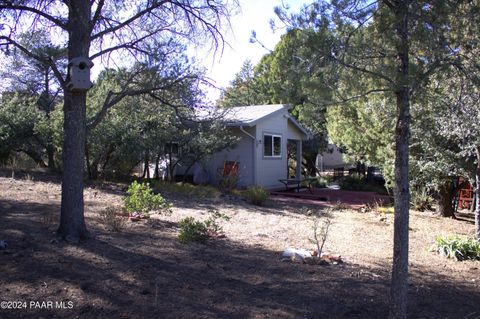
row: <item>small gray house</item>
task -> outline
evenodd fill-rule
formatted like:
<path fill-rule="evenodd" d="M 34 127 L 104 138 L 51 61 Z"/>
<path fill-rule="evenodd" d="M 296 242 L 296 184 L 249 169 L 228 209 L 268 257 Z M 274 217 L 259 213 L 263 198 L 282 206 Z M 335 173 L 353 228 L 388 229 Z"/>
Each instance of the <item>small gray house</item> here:
<path fill-rule="evenodd" d="M 279 104 L 277 105 L 259 105 L 229 108 L 225 113 L 224 122 L 239 139 L 236 147 L 224 150 L 211 157 L 203 166 L 211 177 L 219 178 L 219 171 L 225 164 L 234 162 L 238 167 L 238 186 L 243 187 L 254 185 L 260 185 L 269 189 L 279 188 L 284 185 L 278 181 L 290 177 L 301 178 L 302 140 L 309 139 L 309 133 L 287 112 L 292 106 Z M 293 150 L 296 161 L 295 170 L 295 176 L 288 176 L 288 150 Z"/>

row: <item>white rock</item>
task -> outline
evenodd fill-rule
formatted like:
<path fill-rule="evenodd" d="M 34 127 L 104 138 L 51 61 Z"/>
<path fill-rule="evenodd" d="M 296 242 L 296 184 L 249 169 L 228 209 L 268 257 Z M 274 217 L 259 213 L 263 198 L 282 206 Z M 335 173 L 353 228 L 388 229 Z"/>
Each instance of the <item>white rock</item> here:
<path fill-rule="evenodd" d="M 307 258 L 312 257 L 312 253 L 308 251 L 303 249 L 287 248 L 282 254 L 282 258 L 287 258 L 297 262 L 302 262 Z"/>

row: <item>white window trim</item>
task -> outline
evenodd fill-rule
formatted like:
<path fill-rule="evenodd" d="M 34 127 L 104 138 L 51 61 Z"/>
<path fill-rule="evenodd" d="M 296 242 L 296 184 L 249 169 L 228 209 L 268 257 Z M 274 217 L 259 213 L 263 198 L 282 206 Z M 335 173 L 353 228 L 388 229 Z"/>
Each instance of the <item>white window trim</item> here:
<path fill-rule="evenodd" d="M 283 152 L 283 146 L 282 144 L 283 136 L 279 134 L 268 133 L 264 133 L 263 136 L 263 143 L 265 140 L 265 136 L 271 136 L 272 138 L 272 155 L 269 155 L 265 154 L 265 147 L 263 144 L 263 156 L 266 158 L 282 158 Z M 274 155 L 274 143 L 275 137 L 281 138 L 280 139 L 280 154 L 278 155 Z"/>

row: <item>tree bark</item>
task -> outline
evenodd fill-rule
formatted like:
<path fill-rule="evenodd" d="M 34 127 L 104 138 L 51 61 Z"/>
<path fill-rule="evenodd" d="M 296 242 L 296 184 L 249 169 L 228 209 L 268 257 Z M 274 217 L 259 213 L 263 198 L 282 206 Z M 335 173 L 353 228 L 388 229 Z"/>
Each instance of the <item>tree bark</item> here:
<path fill-rule="evenodd" d="M 394 7 L 397 60 L 398 62 L 396 79 L 395 82 L 396 86 L 395 90 L 397 109 L 397 118 L 395 134 L 395 180 L 394 197 L 395 201 L 394 208 L 394 243 L 392 273 L 390 295 L 390 303 L 389 318 L 402 319 L 407 318 L 408 269 L 409 225 L 409 207 L 410 203 L 409 180 L 409 167 L 408 163 L 409 155 L 410 120 L 409 54 L 408 20 L 409 10 L 409 1 L 398 1 Z"/>
<path fill-rule="evenodd" d="M 76 243 L 81 239 L 86 238 L 88 235 L 84 219 L 84 204 L 83 193 L 84 183 L 83 179 L 84 171 L 85 115 L 86 92 L 74 93 L 65 91 L 64 116 L 64 133 L 63 156 L 62 196 L 60 226 L 57 232 L 68 241 Z"/>
<path fill-rule="evenodd" d="M 84 218 L 84 200 L 83 196 L 84 180 L 84 173 L 86 122 L 86 99 L 87 91 L 72 92 L 65 88 L 64 97 L 64 138 L 62 159 L 63 163 L 62 190 L 60 223 L 57 233 L 69 242 L 77 243 L 81 239 L 88 237 L 88 233 Z M 91 6 L 89 0 L 77 0 L 69 2 L 68 28 L 69 32 L 68 47 L 68 58 L 71 60 L 76 57 L 89 57 L 90 40 L 89 25 L 91 14 Z"/>
<path fill-rule="evenodd" d="M 47 162 L 48 168 L 52 171 L 54 171 L 56 167 L 55 166 L 55 162 L 54 155 L 55 153 L 53 145 L 52 146 L 51 141 L 47 141 L 46 154 L 47 152 L 48 164 Z"/>
<path fill-rule="evenodd" d="M 437 211 L 441 217 L 451 217 L 455 218 L 455 210 L 453 205 L 454 189 L 452 182 L 447 181 L 439 186 L 437 202 Z"/>
<path fill-rule="evenodd" d="M 476 176 L 475 195 L 476 199 L 475 220 L 475 230 L 476 238 L 479 242 L 480 240 L 480 146 L 476 148 L 476 158 L 477 162 L 476 171 L 475 178 Z"/>
<path fill-rule="evenodd" d="M 160 179 L 159 172 L 159 162 L 161 157 L 161 153 L 159 152 L 156 157 L 155 162 L 155 166 L 154 179 L 158 180 Z"/>

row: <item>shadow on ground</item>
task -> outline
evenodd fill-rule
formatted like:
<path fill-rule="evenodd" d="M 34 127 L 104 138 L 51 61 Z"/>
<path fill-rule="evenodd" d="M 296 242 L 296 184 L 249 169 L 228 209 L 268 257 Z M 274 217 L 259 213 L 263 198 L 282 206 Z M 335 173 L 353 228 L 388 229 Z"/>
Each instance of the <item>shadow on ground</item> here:
<path fill-rule="evenodd" d="M 32 309 L 0 310 L 1 318 L 264 318 L 386 318 L 388 313 L 389 264 L 380 263 L 373 268 L 350 264 L 326 266 L 318 266 L 281 262 L 278 253 L 258 247 L 250 247 L 224 239 L 214 241 L 207 245 L 180 245 L 176 238 L 177 230 L 175 225 L 160 222 L 140 224 L 119 233 L 109 233 L 100 228 L 91 230 L 97 237 L 77 245 L 69 245 L 55 239 L 52 223 L 48 223 L 41 217 L 59 211 L 58 205 L 12 202 L 0 200 L 0 239 L 9 240 L 8 250 L 0 251 L 0 299 L 14 301 L 73 301 L 73 309 Z M 414 270 L 410 287 L 410 302 L 409 309 L 411 318 L 463 318 L 474 313 L 473 318 L 480 316 L 480 292 L 440 276 L 426 267 L 419 267 Z"/>

